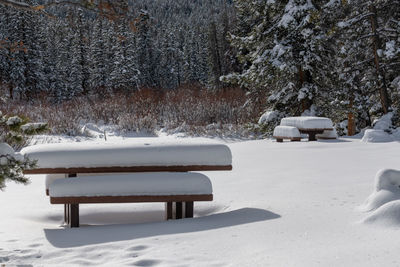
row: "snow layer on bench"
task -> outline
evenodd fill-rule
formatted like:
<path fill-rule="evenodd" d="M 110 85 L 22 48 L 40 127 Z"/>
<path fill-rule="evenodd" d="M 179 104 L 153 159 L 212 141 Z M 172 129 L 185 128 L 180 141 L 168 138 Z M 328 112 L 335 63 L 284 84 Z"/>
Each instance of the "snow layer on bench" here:
<path fill-rule="evenodd" d="M 90 176 L 73 178 L 61 179 L 54 181 L 50 186 L 49 191 L 51 197 L 103 196 L 142 196 L 165 195 L 189 195 L 212 194 L 212 185 L 208 177 L 199 173 L 185 173 L 161 172 L 159 173 L 140 173 L 117 175 Z"/>
<path fill-rule="evenodd" d="M 289 126 L 278 126 L 274 128 L 273 136 L 280 137 L 289 137 L 287 138 L 301 137 L 299 130 L 295 127 Z"/>
<path fill-rule="evenodd" d="M 300 129 L 329 129 L 333 128 L 333 124 L 332 122 L 329 118 L 321 117 L 316 117 L 307 116 L 303 117 L 291 117 L 283 118 L 281 121 L 280 125 L 283 126 L 291 126 L 296 127 Z"/>
<path fill-rule="evenodd" d="M 196 142 L 191 140 L 167 141 L 161 141 L 156 139 L 146 138 L 138 138 L 137 140 L 116 143 L 108 142 L 90 142 L 54 144 L 46 144 L 30 146 L 23 149 L 20 153 L 38 161 L 38 168 L 62 168 L 85 167 L 116 167 L 139 166 L 174 166 L 207 165 L 215 166 L 224 165 L 231 165 L 232 161 L 232 157 L 230 149 L 225 144 Z"/>
<path fill-rule="evenodd" d="M 67 178 L 66 174 L 47 174 L 45 177 L 45 185 L 46 189 L 49 189 L 50 186 L 55 180 Z M 94 176 L 111 175 L 115 175 L 115 173 L 79 173 L 78 176 Z"/>
<path fill-rule="evenodd" d="M 46 189 L 49 189 L 49 186 L 55 181 L 59 179 L 67 178 L 65 174 L 48 174 L 47 176 L 46 174 L 45 185 Z"/>

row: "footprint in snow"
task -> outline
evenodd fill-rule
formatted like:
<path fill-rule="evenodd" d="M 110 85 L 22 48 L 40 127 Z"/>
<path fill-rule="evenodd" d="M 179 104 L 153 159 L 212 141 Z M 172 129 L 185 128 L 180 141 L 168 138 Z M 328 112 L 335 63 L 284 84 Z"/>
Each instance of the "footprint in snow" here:
<path fill-rule="evenodd" d="M 134 266 L 141 266 L 145 267 L 158 265 L 157 264 L 161 261 L 156 260 L 140 260 L 136 262 L 135 261 Z"/>
<path fill-rule="evenodd" d="M 147 249 L 149 247 L 142 245 L 137 245 L 139 246 L 135 246 L 128 249 L 130 251 L 139 251 Z"/>

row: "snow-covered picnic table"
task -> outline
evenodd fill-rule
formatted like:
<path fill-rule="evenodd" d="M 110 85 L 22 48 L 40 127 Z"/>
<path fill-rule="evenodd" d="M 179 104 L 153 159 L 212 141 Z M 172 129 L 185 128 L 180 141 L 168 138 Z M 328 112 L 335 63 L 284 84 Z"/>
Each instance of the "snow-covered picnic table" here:
<path fill-rule="evenodd" d="M 317 117 L 305 116 L 303 117 L 288 117 L 282 119 L 280 125 L 283 126 L 290 126 L 295 127 L 301 132 L 299 133 L 308 134 L 309 141 L 316 141 L 316 134 L 321 134 L 325 131 L 333 130 L 333 125 L 332 121 L 328 118 L 322 117 Z"/>
<path fill-rule="evenodd" d="M 137 140 L 120 143 L 104 142 L 88 142 L 66 143 L 45 144 L 30 146 L 21 150 L 21 154 L 25 155 L 37 161 L 38 166 L 34 169 L 24 171 L 26 174 L 79 173 L 131 172 L 178 171 L 231 170 L 232 156 L 230 150 L 226 145 L 217 143 L 207 143 L 189 140 L 169 141 L 160 141 L 155 138 L 138 138 Z"/>
<path fill-rule="evenodd" d="M 211 184 L 207 176 L 193 173 L 190 171 L 205 171 L 232 170 L 232 157 L 230 149 L 224 144 L 187 140 L 161 141 L 154 139 L 137 139 L 133 141 L 120 143 L 98 142 L 50 144 L 36 145 L 22 149 L 21 154 L 37 161 L 37 168 L 26 170 L 25 174 L 65 174 L 65 177 L 74 178 L 61 181 L 54 181 L 50 178 L 48 186 L 51 204 L 65 204 L 65 222 L 72 227 L 79 227 L 79 203 L 115 203 L 138 202 L 166 202 L 166 219 L 172 219 L 174 210 L 176 218 L 193 217 L 193 201 L 209 201 L 213 199 Z M 79 176 L 86 174 L 99 174 L 90 178 Z M 130 174 L 118 175 L 112 173 L 132 173 Z"/>

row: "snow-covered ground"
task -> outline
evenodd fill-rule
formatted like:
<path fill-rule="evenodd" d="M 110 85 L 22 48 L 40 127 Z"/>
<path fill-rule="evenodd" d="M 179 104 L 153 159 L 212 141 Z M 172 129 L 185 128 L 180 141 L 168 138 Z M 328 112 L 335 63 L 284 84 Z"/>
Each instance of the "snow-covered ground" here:
<path fill-rule="evenodd" d="M 5 192 L 0 192 L 0 264 L 11 265 L 25 264 L 36 266 L 48 265 L 161 266 L 400 266 L 400 223 L 383 224 L 376 220 L 363 220 L 371 214 L 361 211 L 360 207 L 375 189 L 375 175 L 382 168 L 400 169 L 399 156 L 400 142 L 374 143 L 360 142 L 360 139 L 340 139 L 330 141 L 277 143 L 270 140 L 262 140 L 228 143 L 233 155 L 233 171 L 206 172 L 212 181 L 215 201 L 195 204 L 195 218 L 163 222 L 163 204 L 135 204 L 81 205 L 81 228 L 67 229 L 61 227 L 63 209 L 62 205 L 51 205 L 45 195 L 44 176 L 31 176 L 32 184 L 25 186 L 9 183 Z"/>

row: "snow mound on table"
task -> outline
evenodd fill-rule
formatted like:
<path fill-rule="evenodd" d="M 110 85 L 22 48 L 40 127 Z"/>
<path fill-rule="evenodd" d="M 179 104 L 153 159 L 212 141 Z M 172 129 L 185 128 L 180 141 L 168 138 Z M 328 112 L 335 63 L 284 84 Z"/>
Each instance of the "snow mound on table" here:
<path fill-rule="evenodd" d="M 280 137 L 301 137 L 299 130 L 295 127 L 289 126 L 278 126 L 274 128 L 273 136 Z"/>
<path fill-rule="evenodd" d="M 396 200 L 385 204 L 373 212 L 362 221 L 363 223 L 376 225 L 388 227 L 400 227 L 400 200 Z"/>
<path fill-rule="evenodd" d="M 360 208 L 361 210 L 366 211 L 370 211 L 375 210 L 387 203 L 396 200 L 400 200 L 400 171 L 392 169 L 382 169 L 376 174 L 375 179 L 375 187 L 373 193 L 369 196 L 365 202 Z"/>
<path fill-rule="evenodd" d="M 296 127 L 300 129 L 325 129 L 329 128 L 329 129 L 333 128 L 333 124 L 331 120 L 328 118 L 322 117 L 318 117 L 307 116 L 303 117 L 291 117 L 283 118 L 281 121 L 280 125 L 283 126 L 291 126 Z"/>
<path fill-rule="evenodd" d="M 54 144 L 46 144 L 27 147 L 21 150 L 21 154 L 29 156 L 31 159 L 38 160 L 38 168 L 62 168 L 85 167 L 114 167 L 137 166 L 175 166 L 206 165 L 215 166 L 232 164 L 232 156 L 229 147 L 223 144 L 210 142 L 197 142 L 189 140 L 171 141 L 160 141 L 154 138 L 138 138 L 133 141 L 115 142 L 85 142 Z"/>
<path fill-rule="evenodd" d="M 384 131 L 379 129 L 366 129 L 363 137 L 361 140 L 362 142 L 373 143 L 390 142 L 394 141 L 393 137 L 391 135 Z"/>
<path fill-rule="evenodd" d="M 117 175 L 90 176 L 57 180 L 52 183 L 49 188 L 50 196 L 54 197 L 83 196 L 122 196 L 135 195 L 139 196 L 144 195 L 187 195 L 212 194 L 212 184 L 208 177 L 199 173 L 172 173 L 161 172 L 157 173 L 140 173 Z"/>

